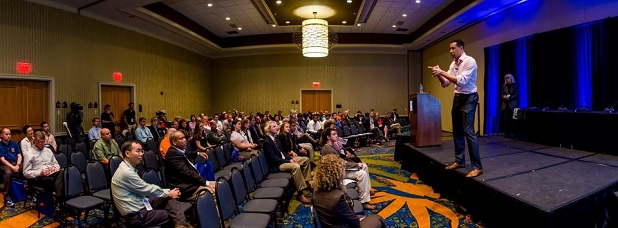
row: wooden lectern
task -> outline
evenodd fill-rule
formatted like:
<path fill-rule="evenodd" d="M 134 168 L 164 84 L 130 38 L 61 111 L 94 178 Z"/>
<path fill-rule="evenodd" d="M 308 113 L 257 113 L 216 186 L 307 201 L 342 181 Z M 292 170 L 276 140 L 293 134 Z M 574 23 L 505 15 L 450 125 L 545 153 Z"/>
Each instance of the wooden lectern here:
<path fill-rule="evenodd" d="M 441 145 L 442 141 L 441 112 L 441 104 L 439 100 L 427 93 L 421 94 L 413 94 L 409 96 L 409 109 L 410 131 L 410 143 L 415 146 L 418 147 Z"/>

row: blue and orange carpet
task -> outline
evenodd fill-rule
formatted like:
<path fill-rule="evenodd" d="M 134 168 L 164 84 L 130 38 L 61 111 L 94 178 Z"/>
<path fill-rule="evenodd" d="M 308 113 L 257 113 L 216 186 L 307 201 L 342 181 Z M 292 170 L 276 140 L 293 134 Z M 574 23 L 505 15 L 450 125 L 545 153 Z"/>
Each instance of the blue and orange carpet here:
<path fill-rule="evenodd" d="M 358 151 L 359 157 L 369 166 L 372 188 L 376 190 L 376 194 L 372 198 L 371 202 L 377 205 L 377 212 L 365 211 L 366 215 L 375 213 L 384 217 L 388 227 L 417 227 L 421 228 L 448 227 L 482 227 L 477 223 L 473 222 L 468 215 L 458 213 L 453 202 L 443 198 L 414 174 L 400 169 L 401 165 L 394 160 L 394 142 L 379 146 L 362 147 Z M 54 221 L 50 218 L 43 216 L 39 219 L 31 203 L 24 206 L 23 202 L 17 203 L 14 208 L 5 207 L 0 200 L 1 211 L 0 216 L 0 227 L 67 227 Z M 289 205 L 289 213 L 280 218 L 277 224 L 281 227 L 314 227 L 311 220 L 310 207 L 293 200 Z M 93 211 L 89 217 L 89 223 L 91 227 L 103 227 L 102 211 Z M 73 220 L 73 226 L 77 227 L 77 223 Z"/>

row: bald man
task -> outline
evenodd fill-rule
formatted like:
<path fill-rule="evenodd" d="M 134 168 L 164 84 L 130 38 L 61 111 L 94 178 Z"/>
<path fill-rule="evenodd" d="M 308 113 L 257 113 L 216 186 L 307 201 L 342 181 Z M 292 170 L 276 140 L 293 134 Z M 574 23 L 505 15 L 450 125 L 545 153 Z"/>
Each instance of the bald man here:
<path fill-rule="evenodd" d="M 120 149 L 118 145 L 115 140 L 112 140 L 112 136 L 111 131 L 107 128 L 101 128 L 101 137 L 94 145 L 92 153 L 92 159 L 101 163 L 104 167 L 104 168 L 108 169 L 109 160 L 112 156 L 116 155 L 120 156 Z"/>

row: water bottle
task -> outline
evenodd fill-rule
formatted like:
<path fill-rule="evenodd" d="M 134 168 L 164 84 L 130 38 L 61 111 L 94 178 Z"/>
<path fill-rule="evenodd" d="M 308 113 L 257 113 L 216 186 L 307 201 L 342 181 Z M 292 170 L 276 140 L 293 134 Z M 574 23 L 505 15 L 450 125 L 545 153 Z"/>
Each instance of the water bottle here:
<path fill-rule="evenodd" d="M 421 83 L 419 86 L 419 94 L 423 94 L 424 93 L 423 90 L 423 86 Z"/>

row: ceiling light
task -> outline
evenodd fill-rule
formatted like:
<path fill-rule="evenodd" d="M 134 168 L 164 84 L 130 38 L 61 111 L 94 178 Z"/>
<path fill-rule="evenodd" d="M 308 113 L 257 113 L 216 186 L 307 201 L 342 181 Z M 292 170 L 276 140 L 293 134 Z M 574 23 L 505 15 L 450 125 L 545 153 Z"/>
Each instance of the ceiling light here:
<path fill-rule="evenodd" d="M 276 27 L 276 24 L 272 24 L 272 27 Z"/>
<path fill-rule="evenodd" d="M 407 17 L 407 14 L 404 14 L 401 16 L 406 17 Z"/>
<path fill-rule="evenodd" d="M 287 21 L 284 23 L 289 24 L 290 24 L 290 21 Z"/>
<path fill-rule="evenodd" d="M 395 26 L 397 25 L 392 25 L 393 28 L 397 27 Z"/>
<path fill-rule="evenodd" d="M 227 17 L 224 19 L 229 21 L 231 18 L 229 17 Z"/>
<path fill-rule="evenodd" d="M 416 3 L 420 3 L 421 1 L 420 0 L 416 0 Z"/>
<path fill-rule="evenodd" d="M 208 3 L 207 5 L 208 7 L 212 7 L 214 5 L 212 3 Z"/>
<path fill-rule="evenodd" d="M 283 2 L 279 0 L 275 2 L 277 3 L 275 4 L 281 4 Z"/>
<path fill-rule="evenodd" d="M 241 30 L 242 30 L 242 27 L 239 27 L 236 29 Z"/>
<path fill-rule="evenodd" d="M 296 30 L 293 35 L 293 42 L 298 48 L 302 50 L 303 56 L 308 57 L 327 57 L 330 49 L 331 49 L 337 44 L 338 38 L 336 33 L 329 30 L 327 21 L 322 19 L 318 19 L 317 18 L 304 20 L 302 23 L 302 27 Z M 314 12 L 314 18 L 317 13 L 318 12 Z"/>
<path fill-rule="evenodd" d="M 352 0 L 347 0 L 347 3 L 352 3 Z"/>
<path fill-rule="evenodd" d="M 359 23 L 356 25 L 360 27 L 361 25 L 361 23 Z"/>
<path fill-rule="evenodd" d="M 342 21 L 343 24 L 346 24 L 348 22 L 346 21 Z"/>

